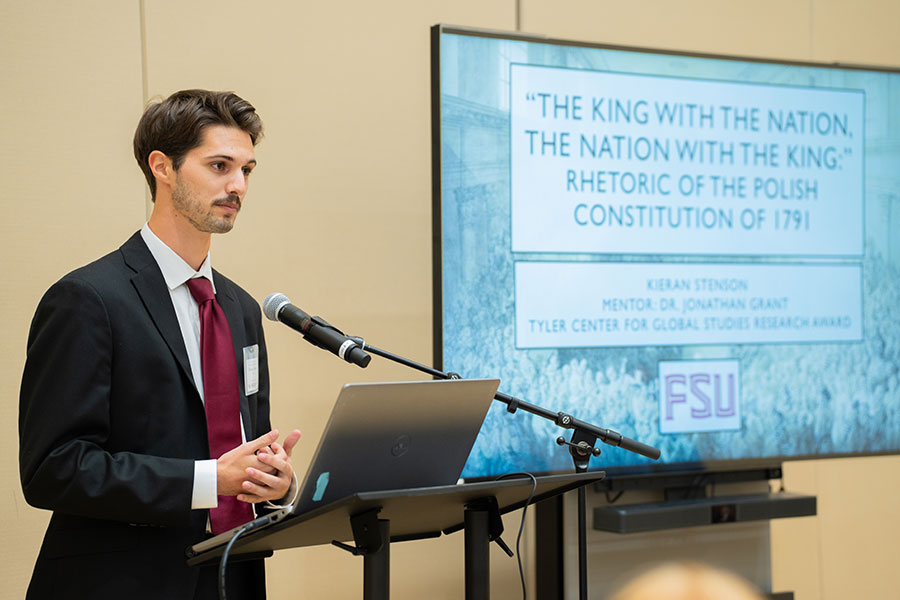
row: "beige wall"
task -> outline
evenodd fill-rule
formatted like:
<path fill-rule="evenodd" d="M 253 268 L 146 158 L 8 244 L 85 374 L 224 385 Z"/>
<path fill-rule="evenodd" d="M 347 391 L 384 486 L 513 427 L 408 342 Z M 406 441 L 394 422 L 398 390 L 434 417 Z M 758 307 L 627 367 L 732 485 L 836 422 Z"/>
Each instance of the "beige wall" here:
<path fill-rule="evenodd" d="M 62 274 L 114 248 L 142 224 L 148 210 L 142 178 L 130 155 L 131 136 L 145 99 L 186 87 L 232 88 L 255 103 L 268 126 L 249 198 L 235 231 L 213 242 L 213 262 L 259 299 L 276 290 L 378 345 L 427 362 L 431 352 L 429 26 L 439 22 L 512 31 L 520 21 L 523 31 L 599 42 L 793 59 L 899 65 L 900 41 L 894 32 L 900 9 L 892 0 L 781 2 L 536 0 L 391 0 L 380 2 L 110 0 L 66 1 L 0 1 L 0 118 L 4 135 L 1 163 L 5 213 L 2 223 L 3 284 L 0 288 L 0 381 L 8 401 L 0 407 L 1 473 L 10 485 L 0 499 L 6 533 L 18 543 L 0 550 L 1 597 L 22 597 L 48 515 L 26 506 L 17 482 L 17 398 L 29 318 L 42 292 Z M 893 457 L 791 464 L 786 468 L 788 489 L 819 494 L 820 516 L 772 524 L 775 587 L 798 590 L 798 600 L 850 597 L 860 588 L 876 599 L 895 595 L 886 559 L 900 551 L 896 482 L 900 460 Z M 296 461 L 306 464 L 338 388 L 343 382 L 415 378 L 410 372 L 377 360 L 364 372 L 311 349 L 286 328 L 273 325 L 266 330 L 270 347 L 275 426 L 305 430 Z M 284 552 L 270 561 L 270 596 L 278 599 L 299 588 L 305 597 L 360 597 L 361 560 L 329 547 Z M 462 536 L 443 539 L 395 545 L 392 552 L 394 598 L 462 598 Z M 518 598 L 514 562 L 494 554 L 494 598 Z"/>
<path fill-rule="evenodd" d="M 0 498 L 0 514 L 8 542 L 0 550 L 0 598 L 22 598 L 49 514 L 26 506 L 18 481 L 17 442 L 18 396 L 28 327 L 39 298 L 54 281 L 73 268 L 110 251 L 139 226 L 144 216 L 142 178 L 130 156 L 129 137 L 142 108 L 140 23 L 137 2 L 74 3 L 12 2 L 4 0 L 0 5 L 0 163 L 3 211 L 0 227 L 2 274 L 0 293 L 0 389 L 7 400 L 0 405 L 0 477 L 7 484 Z"/>

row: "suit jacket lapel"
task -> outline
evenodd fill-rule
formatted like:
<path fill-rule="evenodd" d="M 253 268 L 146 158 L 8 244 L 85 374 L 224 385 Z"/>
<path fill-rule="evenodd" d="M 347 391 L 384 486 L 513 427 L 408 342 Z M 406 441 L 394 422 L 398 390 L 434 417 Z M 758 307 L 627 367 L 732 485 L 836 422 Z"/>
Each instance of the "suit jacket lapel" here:
<path fill-rule="evenodd" d="M 127 265 L 136 272 L 131 281 L 158 330 L 170 349 L 184 374 L 196 389 L 196 383 L 193 378 L 188 357 L 169 291 L 158 265 L 137 231 L 120 249 Z"/>
<path fill-rule="evenodd" d="M 231 333 L 233 343 L 238 374 L 240 408 L 246 437 L 248 441 L 256 437 L 254 430 L 255 424 L 250 421 L 249 403 L 245 393 L 244 366 L 243 348 L 248 345 L 243 320 L 243 314 L 235 293 L 229 281 L 213 269 L 213 276 L 216 292 L 216 299 L 225 314 Z"/>

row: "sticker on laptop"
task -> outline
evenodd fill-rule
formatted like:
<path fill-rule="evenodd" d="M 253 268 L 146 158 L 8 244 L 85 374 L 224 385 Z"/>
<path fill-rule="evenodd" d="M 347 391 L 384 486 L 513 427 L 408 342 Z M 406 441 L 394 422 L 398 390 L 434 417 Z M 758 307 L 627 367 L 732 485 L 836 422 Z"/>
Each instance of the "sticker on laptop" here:
<path fill-rule="evenodd" d="M 316 502 L 321 501 L 323 497 L 329 482 L 330 472 L 322 472 L 318 477 L 316 481 L 316 485 L 312 500 Z"/>

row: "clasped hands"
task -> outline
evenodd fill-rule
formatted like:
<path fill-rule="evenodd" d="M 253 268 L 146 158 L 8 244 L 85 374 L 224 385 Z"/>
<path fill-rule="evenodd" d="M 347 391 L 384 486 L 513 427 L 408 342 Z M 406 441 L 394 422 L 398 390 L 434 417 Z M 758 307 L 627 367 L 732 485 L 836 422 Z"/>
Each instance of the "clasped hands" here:
<path fill-rule="evenodd" d="M 301 436 L 300 430 L 292 430 L 281 443 L 277 442 L 279 435 L 278 430 L 273 430 L 253 440 L 249 441 L 224 454 L 217 459 L 217 495 L 236 496 L 239 501 L 251 503 L 266 501 L 277 501 L 287 496 L 293 479 L 293 468 L 291 462 L 292 451 Z"/>

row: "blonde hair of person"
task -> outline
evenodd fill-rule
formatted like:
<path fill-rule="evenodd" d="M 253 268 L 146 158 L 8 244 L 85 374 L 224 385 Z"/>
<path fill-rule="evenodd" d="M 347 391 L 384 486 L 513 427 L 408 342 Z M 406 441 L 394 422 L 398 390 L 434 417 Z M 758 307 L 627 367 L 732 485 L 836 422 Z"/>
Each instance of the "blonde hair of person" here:
<path fill-rule="evenodd" d="M 610 600 L 762 600 L 762 596 L 745 580 L 729 572 L 696 562 L 680 562 L 663 564 L 636 577 L 619 590 Z"/>

